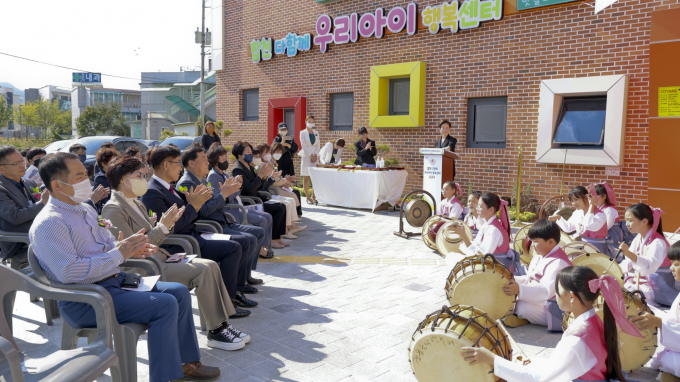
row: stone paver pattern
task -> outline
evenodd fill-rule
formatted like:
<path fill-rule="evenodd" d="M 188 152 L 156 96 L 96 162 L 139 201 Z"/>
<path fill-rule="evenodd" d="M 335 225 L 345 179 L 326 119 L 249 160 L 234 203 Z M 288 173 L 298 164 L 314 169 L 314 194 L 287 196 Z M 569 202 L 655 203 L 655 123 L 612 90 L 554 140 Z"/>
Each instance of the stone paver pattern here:
<path fill-rule="evenodd" d="M 243 350 L 231 352 L 206 347 L 206 333 L 200 331 L 197 302 L 193 294 L 194 318 L 204 364 L 221 367 L 221 381 L 299 381 L 303 382 L 364 381 L 416 382 L 409 366 L 407 348 L 417 324 L 428 314 L 448 304 L 444 290 L 445 280 L 450 271 L 442 260 L 436 265 L 425 265 L 317 264 L 274 262 L 260 263 L 254 276 L 263 278 L 265 283 L 259 287 L 260 293 L 250 296 L 260 303 L 249 318 L 229 321 L 253 338 Z M 406 240 L 392 234 L 398 229 L 398 212 L 387 213 L 345 209 L 322 205 L 311 206 L 304 203 L 302 224 L 309 226 L 289 247 L 275 252 L 277 256 L 317 256 L 413 259 L 441 259 L 437 253 L 427 248 L 419 237 Z M 42 302 L 30 304 L 28 295 L 19 293 L 14 313 L 14 332 L 19 346 L 28 358 L 40 358 L 59 349 L 63 319 L 56 319 L 51 327 L 46 326 Z M 509 330 L 529 358 L 536 359 L 548 357 L 560 338 L 561 334 L 550 334 L 542 327 L 530 325 Z M 145 333 L 138 343 L 138 381 L 148 382 L 148 353 Z M 658 376 L 655 370 L 643 368 L 629 377 L 644 381 L 652 381 Z M 97 381 L 111 381 L 107 375 Z M 407 231 L 420 231 L 407 225 Z"/>

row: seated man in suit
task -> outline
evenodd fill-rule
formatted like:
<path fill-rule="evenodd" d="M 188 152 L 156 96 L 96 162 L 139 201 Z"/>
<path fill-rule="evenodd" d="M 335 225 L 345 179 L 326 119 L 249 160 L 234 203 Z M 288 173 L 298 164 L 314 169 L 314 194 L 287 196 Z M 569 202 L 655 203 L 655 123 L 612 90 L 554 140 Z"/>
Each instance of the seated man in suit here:
<path fill-rule="evenodd" d="M 126 291 L 120 287 L 127 275 L 120 270 L 120 264 L 131 257 L 142 258 L 153 255 L 157 247 L 148 243 L 148 239 L 143 230 L 125 239 L 120 234 L 117 242 L 107 228 L 99 225 L 97 213 L 93 207 L 85 203 L 91 191 L 86 169 L 75 154 L 59 152 L 41 162 L 40 175 L 51 195 L 49 201 L 35 219 L 28 234 L 37 257 L 48 278 L 67 284 L 97 284 L 109 291 L 118 323 L 148 323 L 148 344 L 150 381 L 191 380 L 198 381 L 215 379 L 221 374 L 218 368 L 202 365 L 200 361 L 201 356 L 196 335 L 189 290 L 179 283 L 158 282 L 150 292 Z M 60 301 L 59 305 L 63 317 L 73 328 L 96 327 L 96 315 L 90 304 Z"/>
<path fill-rule="evenodd" d="M 13 232 L 28 233 L 33 220 L 49 200 L 49 191 L 45 190 L 40 193 L 35 192 L 37 185 L 32 181 L 23 177 L 26 172 L 26 165 L 21 155 L 13 145 L 2 145 L 0 149 L 0 230 L 7 232 Z M 23 243 L 5 242 L 0 242 L 1 254 L 3 259 L 14 258 L 15 267 L 26 262 L 27 245 Z M 101 199 L 104 195 L 100 189 L 98 193 L 91 193 L 89 202 L 93 205 Z"/>
<path fill-rule="evenodd" d="M 217 221 L 222 227 L 223 233 L 231 236 L 231 240 L 237 241 L 242 247 L 244 256 L 248 256 L 251 265 L 247 277 L 248 284 L 238 289 L 245 293 L 256 293 L 257 289 L 250 285 L 261 284 L 262 280 L 251 277 L 252 265 L 257 259 L 266 237 L 264 230 L 259 227 L 229 223 L 224 214 L 225 198 L 239 190 L 241 185 L 236 178 L 231 178 L 218 184 L 210 184 L 213 188 L 213 197 L 202 206 L 198 215 L 202 219 Z M 204 179 L 209 173 L 209 164 L 207 156 L 202 146 L 196 144 L 188 147 L 182 154 L 182 163 L 185 169 L 184 174 L 177 183 L 177 187 L 184 187 L 188 189 L 208 184 Z"/>
<path fill-rule="evenodd" d="M 255 301 L 248 299 L 241 291 L 237 291 L 237 287 L 243 288 L 246 284 L 246 279 L 250 265 L 248 256 L 242 254 L 242 247 L 237 241 L 205 238 L 203 235 L 208 233 L 196 229 L 194 222 L 198 219 L 198 214 L 204 203 L 212 199 L 212 188 L 201 185 L 189 188 L 186 192 L 181 192 L 169 185 L 178 180 L 182 169 L 179 148 L 167 145 L 154 147 L 149 157 L 149 164 L 154 168 L 154 174 L 150 180 L 148 190 L 141 199 L 147 209 L 159 215 L 165 212 L 175 204 L 179 208 L 186 206 L 184 213 L 174 226 L 174 233 L 194 236 L 199 243 L 202 257 L 213 260 L 219 264 L 225 286 L 235 306 L 252 307 L 258 305 Z M 166 248 L 171 254 L 182 250 L 173 246 Z"/>

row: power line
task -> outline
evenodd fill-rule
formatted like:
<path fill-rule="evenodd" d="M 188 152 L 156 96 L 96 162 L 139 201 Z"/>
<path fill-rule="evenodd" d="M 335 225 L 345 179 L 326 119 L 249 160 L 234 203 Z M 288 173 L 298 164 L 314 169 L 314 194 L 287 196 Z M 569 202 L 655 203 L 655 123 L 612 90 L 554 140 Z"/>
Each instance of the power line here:
<path fill-rule="evenodd" d="M 1 52 L 0 51 L 0 55 L 2 55 L 10 57 L 28 61 L 55 67 L 82 72 L 89 72 L 91 71 L 69 67 L 50 63 L 40 61 L 32 59 Z M 145 77 L 141 75 L 141 78 L 135 78 L 102 73 L 99 73 L 103 76 L 132 80 L 137 81 L 144 81 Z M 152 83 L 163 84 L 173 84 L 177 81 L 164 81 L 156 80 Z M 146 77 L 148 79 L 153 79 L 153 77 Z"/>

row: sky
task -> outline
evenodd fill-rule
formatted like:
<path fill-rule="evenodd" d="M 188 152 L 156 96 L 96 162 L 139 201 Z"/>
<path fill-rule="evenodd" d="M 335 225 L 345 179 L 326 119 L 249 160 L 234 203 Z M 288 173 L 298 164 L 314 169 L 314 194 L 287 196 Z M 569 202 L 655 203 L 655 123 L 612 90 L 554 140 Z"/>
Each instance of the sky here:
<path fill-rule="evenodd" d="M 0 52 L 82 70 L 88 72 L 102 73 L 103 87 L 139 90 L 141 72 L 178 71 L 183 67 L 200 70 L 200 46 L 194 42 L 196 28 L 201 26 L 201 0 L 71 0 L 65 1 L 43 0 L 0 0 L 2 32 L 0 39 Z M 0 54 L 0 82 L 9 82 L 19 89 L 36 88 L 52 85 L 70 88 L 73 70 L 59 68 L 18 59 Z M 210 25 L 211 9 L 206 9 L 206 26 Z M 134 78 L 124 79 L 107 76 L 107 74 Z"/>

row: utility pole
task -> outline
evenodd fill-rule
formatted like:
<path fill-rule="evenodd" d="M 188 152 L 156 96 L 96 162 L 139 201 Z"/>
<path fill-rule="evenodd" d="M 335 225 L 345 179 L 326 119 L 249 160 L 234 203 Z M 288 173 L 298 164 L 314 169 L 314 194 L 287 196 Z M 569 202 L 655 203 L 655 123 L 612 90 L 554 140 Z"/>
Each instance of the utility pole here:
<path fill-rule="evenodd" d="M 202 6 L 202 19 L 201 42 L 201 71 L 200 94 L 200 114 L 201 126 L 204 126 L 205 120 L 205 113 L 204 100 L 205 102 L 204 76 L 205 72 L 204 71 L 205 45 L 206 40 L 205 37 L 205 0 L 201 0 Z"/>

